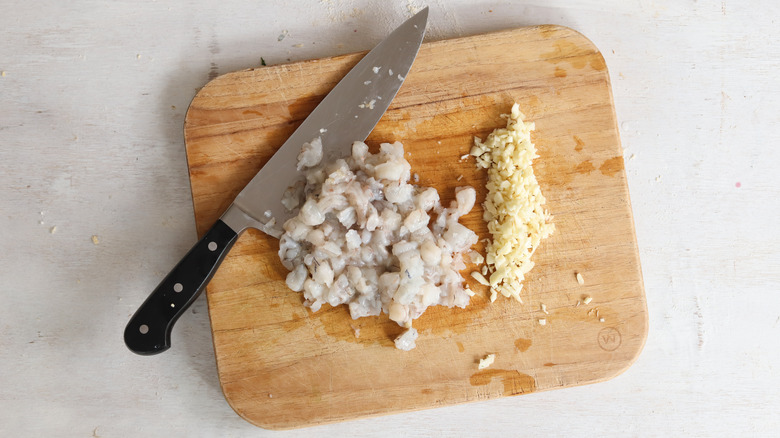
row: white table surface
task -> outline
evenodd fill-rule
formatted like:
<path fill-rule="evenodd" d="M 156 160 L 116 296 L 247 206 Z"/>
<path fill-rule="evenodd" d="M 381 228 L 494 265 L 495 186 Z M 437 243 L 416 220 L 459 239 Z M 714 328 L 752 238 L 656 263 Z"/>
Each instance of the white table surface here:
<path fill-rule="evenodd" d="M 135 436 L 540 436 L 769 436 L 780 430 L 780 177 L 775 169 L 780 161 L 780 8 L 772 1 L 579 0 L 575 1 L 432 1 L 428 41 L 527 25 L 551 23 L 569 26 L 587 35 L 603 52 L 611 75 L 637 229 L 650 317 L 649 341 L 636 364 L 614 380 L 593 385 L 287 432 L 262 431 L 241 419 L 230 409 L 219 389 L 204 297 L 200 298 L 173 330 L 174 347 L 162 355 L 141 358 L 126 350 L 121 335 L 129 316 L 196 239 L 182 131 L 184 113 L 193 94 L 214 75 L 259 65 L 262 56 L 269 65 L 369 49 L 424 2 L 420 1 L 112 1 L 3 2 L 0 24 L 0 260 L 0 436 L 130 437 Z"/>

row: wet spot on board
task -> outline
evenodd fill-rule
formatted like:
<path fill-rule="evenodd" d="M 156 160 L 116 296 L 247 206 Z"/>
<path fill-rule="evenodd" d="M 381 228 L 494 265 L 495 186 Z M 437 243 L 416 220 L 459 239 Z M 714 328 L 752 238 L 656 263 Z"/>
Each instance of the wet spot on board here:
<path fill-rule="evenodd" d="M 523 338 L 519 338 L 515 340 L 514 344 L 515 346 L 520 352 L 524 352 L 528 350 L 531 346 L 532 344 L 532 340 Z"/>
<path fill-rule="evenodd" d="M 606 70 L 606 64 L 604 58 L 598 51 L 594 52 L 589 48 L 581 46 L 566 40 L 558 40 L 553 43 L 555 49 L 542 55 L 547 58 L 549 62 L 557 63 L 561 62 L 565 62 L 577 69 L 581 69 L 589 65 L 593 70 L 601 72 Z M 556 67 L 555 74 L 556 77 L 565 77 L 568 73 L 559 67 Z"/>
<path fill-rule="evenodd" d="M 297 313 L 293 313 L 290 319 L 281 323 L 280 325 L 285 332 L 289 332 L 297 329 L 307 324 L 308 316 L 305 312 L 303 314 Z"/>
<path fill-rule="evenodd" d="M 568 145 L 554 144 L 550 143 L 546 145 L 537 144 L 537 152 L 540 157 L 538 161 L 542 165 L 534 168 L 534 172 L 541 186 L 543 194 L 545 187 L 564 186 L 569 185 L 577 174 L 571 170 L 575 166 L 575 162 L 571 161 L 573 158 Z"/>
<path fill-rule="evenodd" d="M 426 389 L 422 389 L 421 392 L 423 394 L 432 394 L 433 392 L 434 391 L 430 388 L 424 388 Z"/>
<path fill-rule="evenodd" d="M 475 373 L 471 376 L 469 381 L 472 386 L 485 386 L 489 384 L 495 379 L 501 381 L 503 388 L 503 395 L 506 396 L 524 393 L 534 392 L 536 388 L 536 382 L 534 378 L 515 370 L 489 369 Z"/>
<path fill-rule="evenodd" d="M 601 165 L 599 169 L 601 173 L 607 176 L 613 176 L 624 169 L 624 162 L 622 157 L 618 156 L 607 160 Z"/>
<path fill-rule="evenodd" d="M 574 134 L 573 138 L 576 144 L 574 150 L 578 152 L 582 150 L 584 146 L 584 143 L 581 138 L 575 135 Z"/>
<path fill-rule="evenodd" d="M 523 114 L 527 116 L 527 120 L 533 120 L 539 118 L 543 114 L 547 107 L 543 106 L 538 96 L 534 95 L 530 96 L 516 99 L 516 102 L 519 103 Z M 511 106 L 511 102 L 504 104 L 503 102 L 499 105 L 506 106 Z"/>
<path fill-rule="evenodd" d="M 310 322 L 317 327 L 321 327 L 328 336 L 342 341 L 367 345 L 395 346 L 393 340 L 405 330 L 389 319 L 385 314 L 352 320 L 347 306 L 340 305 L 335 308 L 324 304 L 321 309 L 309 316 Z"/>
<path fill-rule="evenodd" d="M 560 31 L 558 29 L 554 28 L 543 28 L 541 29 L 540 30 L 540 34 L 543 38 L 548 39 L 557 36 Z"/>
<path fill-rule="evenodd" d="M 296 123 L 305 119 L 314 109 L 325 96 L 320 95 L 303 96 L 291 102 L 286 100 L 284 102 L 287 108 L 286 114 L 289 114 L 288 118 L 291 123 Z"/>
<path fill-rule="evenodd" d="M 424 314 L 415 320 L 414 327 L 421 332 L 430 332 L 433 336 L 440 337 L 461 334 L 473 329 L 475 321 L 479 321 L 489 309 L 487 307 L 490 303 L 485 295 L 477 294 L 471 298 L 470 304 L 465 309 L 457 308 L 449 308 L 442 306 L 433 306 L 427 309 Z"/>
<path fill-rule="evenodd" d="M 597 71 L 604 71 L 606 68 L 606 66 L 604 58 L 600 54 L 596 54 L 591 57 L 590 63 L 589 63 L 592 68 Z"/>
<path fill-rule="evenodd" d="M 586 174 L 591 172 L 596 169 L 595 168 L 591 161 L 584 161 L 577 165 L 574 170 L 578 173 L 582 174 Z"/>
<path fill-rule="evenodd" d="M 457 347 L 459 352 L 462 353 L 466 350 L 461 342 L 456 342 Z"/>
<path fill-rule="evenodd" d="M 584 68 L 587 62 L 587 57 L 588 53 L 581 53 L 586 49 L 570 41 L 564 40 L 558 40 L 553 43 L 554 48 L 552 51 L 542 54 L 543 58 L 548 58 L 548 61 L 553 63 L 566 62 L 575 68 L 578 69 Z"/>

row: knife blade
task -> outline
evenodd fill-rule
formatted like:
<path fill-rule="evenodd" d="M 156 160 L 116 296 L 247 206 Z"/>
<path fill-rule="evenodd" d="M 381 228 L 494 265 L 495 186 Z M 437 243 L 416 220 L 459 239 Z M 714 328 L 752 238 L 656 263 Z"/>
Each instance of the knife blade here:
<path fill-rule="evenodd" d="M 354 141 L 365 140 L 387 109 L 403 83 L 419 50 L 426 28 L 428 12 L 427 7 L 401 25 L 360 60 L 321 102 L 237 196 L 231 205 L 214 225 L 193 247 L 161 282 L 139 308 L 127 324 L 124 333 L 125 344 L 133 352 L 144 355 L 157 354 L 170 348 L 172 326 L 204 289 L 240 235 L 248 228 L 256 228 L 278 238 L 279 232 L 272 224 L 282 224 L 295 213 L 286 210 L 281 202 L 284 191 L 298 180 L 297 157 L 303 144 L 318 138 L 322 143 L 324 157 L 338 157 L 348 154 Z"/>

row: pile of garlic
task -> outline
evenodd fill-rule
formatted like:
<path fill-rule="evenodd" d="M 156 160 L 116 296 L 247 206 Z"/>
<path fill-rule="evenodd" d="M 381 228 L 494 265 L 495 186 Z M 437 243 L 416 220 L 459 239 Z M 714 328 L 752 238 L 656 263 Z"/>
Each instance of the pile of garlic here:
<path fill-rule="evenodd" d="M 477 166 L 488 170 L 487 194 L 484 206 L 483 217 L 492 236 L 487 245 L 485 262 L 490 273 L 488 282 L 491 292 L 490 301 L 495 301 L 498 293 L 521 301 L 520 293 L 525 275 L 535 266 L 531 258 L 543 238 L 551 235 L 555 229 L 550 214 L 543 207 L 546 202 L 533 171 L 532 162 L 538 156 L 530 134 L 535 128 L 534 123 L 523 122 L 524 116 L 515 102 L 510 114 L 501 116 L 507 118 L 507 126 L 493 131 L 484 142 L 476 136 L 470 154 L 475 157 Z M 483 277 L 477 273 L 476 278 Z"/>

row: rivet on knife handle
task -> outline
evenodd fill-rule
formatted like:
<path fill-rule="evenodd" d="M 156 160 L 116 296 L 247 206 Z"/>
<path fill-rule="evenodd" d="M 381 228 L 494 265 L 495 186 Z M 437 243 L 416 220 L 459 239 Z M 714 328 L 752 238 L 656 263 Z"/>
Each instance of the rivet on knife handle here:
<path fill-rule="evenodd" d="M 203 237 L 184 257 L 162 281 L 133 316 L 126 327 L 124 337 L 127 347 L 133 352 L 144 355 L 156 354 L 166 350 L 171 346 L 170 337 L 174 323 L 194 301 L 209 281 L 226 255 L 237 239 L 238 235 L 233 229 L 219 219 L 215 224 Z"/>

